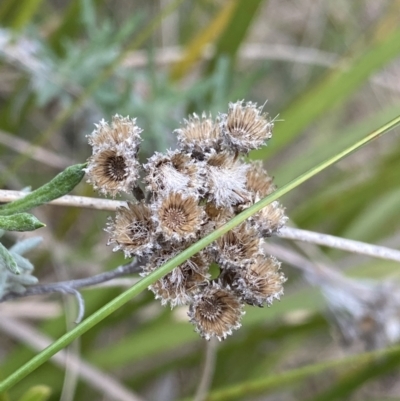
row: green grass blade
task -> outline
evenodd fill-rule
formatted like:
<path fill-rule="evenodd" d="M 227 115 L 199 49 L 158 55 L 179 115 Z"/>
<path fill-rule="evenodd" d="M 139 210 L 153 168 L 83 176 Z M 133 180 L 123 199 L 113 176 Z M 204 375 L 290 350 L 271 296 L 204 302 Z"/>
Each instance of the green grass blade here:
<path fill-rule="evenodd" d="M 0 384 L 0 392 L 5 391 L 17 383 L 23 378 L 47 361 L 49 358 L 86 332 L 122 306 L 132 298 L 140 293 L 157 280 L 170 272 L 195 254 L 263 208 L 333 164 L 342 159 L 359 148 L 388 132 L 400 124 L 400 116 L 368 135 L 358 142 L 312 169 L 308 171 L 250 207 L 216 230 L 188 248 L 162 266 L 158 269 L 118 296 L 113 300 L 98 310 L 75 328 L 64 335 L 13 373 Z"/>
<path fill-rule="evenodd" d="M 234 399 L 238 399 L 277 388 L 284 388 L 285 386 L 292 385 L 300 381 L 312 376 L 332 369 L 358 365 L 367 366 L 382 357 L 394 357 L 399 358 L 400 354 L 400 345 L 382 350 L 355 355 L 337 360 L 332 360 L 303 367 L 280 374 L 268 376 L 261 379 L 246 382 L 224 389 L 218 390 L 213 392 L 205 399 L 208 401 L 218 401 Z"/>
<path fill-rule="evenodd" d="M 249 0 L 245 1 L 239 1 L 234 13 L 229 23 L 217 43 L 215 54 L 208 67 L 208 71 L 210 72 L 214 70 L 217 64 L 218 60 L 222 55 L 227 56 L 231 59 L 234 59 L 240 46 L 244 40 L 249 29 L 257 14 L 258 9 L 265 0 Z"/>
<path fill-rule="evenodd" d="M 297 135 L 318 118 L 327 113 L 334 107 L 349 98 L 371 75 L 375 71 L 383 67 L 400 54 L 400 28 L 398 24 L 388 28 L 384 35 L 379 36 L 375 33 L 370 36 L 378 36 L 379 39 L 366 44 L 364 53 L 357 48 L 352 53 L 358 54 L 353 57 L 344 57 L 333 71 L 328 72 L 317 84 L 290 104 L 278 117 L 286 122 L 276 125 L 271 149 L 266 147 L 252 152 L 250 155 L 252 159 L 265 159 L 273 152 L 277 152 L 293 140 Z"/>

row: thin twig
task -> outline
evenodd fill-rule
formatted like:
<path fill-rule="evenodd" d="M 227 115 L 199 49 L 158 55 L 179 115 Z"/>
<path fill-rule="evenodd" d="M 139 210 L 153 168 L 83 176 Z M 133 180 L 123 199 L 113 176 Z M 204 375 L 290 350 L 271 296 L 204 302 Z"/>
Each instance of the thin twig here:
<path fill-rule="evenodd" d="M 56 292 L 59 292 L 65 294 L 69 294 L 74 295 L 77 301 L 78 307 L 78 315 L 75 321 L 76 324 L 80 323 L 82 320 L 84 316 L 85 307 L 85 303 L 83 298 L 80 292 L 73 288 L 65 286 L 59 286 L 56 290 Z"/>
<path fill-rule="evenodd" d="M 366 255 L 378 258 L 400 262 L 400 251 L 389 248 L 343 238 L 320 233 L 288 227 L 284 227 L 279 231 L 278 236 L 282 238 L 307 242 L 313 243 L 342 250 Z"/>
<path fill-rule="evenodd" d="M 50 206 L 51 205 L 76 207 L 94 209 L 99 210 L 111 211 L 115 211 L 119 207 L 126 205 L 126 202 L 113 200 L 96 198 L 66 195 L 49 202 Z M 0 190 L 0 202 L 9 202 L 20 199 L 26 196 L 27 192 L 20 191 L 6 190 Z"/>
<path fill-rule="evenodd" d="M 47 284 L 31 286 L 27 287 L 26 291 L 22 294 L 12 293 L 7 294 L 0 299 L 1 302 L 18 298 L 37 295 L 57 292 L 68 293 L 72 293 L 76 295 L 74 291 L 78 288 L 93 286 L 93 285 L 105 282 L 124 275 L 141 272 L 144 262 L 143 260 L 136 259 L 126 265 L 122 265 L 113 270 L 96 275 L 91 277 L 80 279 L 66 281 Z"/>
<path fill-rule="evenodd" d="M 206 344 L 206 350 L 204 363 L 202 371 L 201 378 L 193 401 L 204 401 L 209 391 L 214 373 L 216 361 L 216 356 L 217 352 L 218 342 L 216 338 L 212 338 Z"/>
<path fill-rule="evenodd" d="M 55 355 L 50 359 L 53 363 L 62 368 L 65 368 L 68 359 L 69 364 L 79 371 L 81 379 L 101 394 L 114 400 L 123 401 L 141 401 L 141 398 L 110 375 L 98 369 L 75 355 L 72 354 L 67 357 L 66 351 L 62 350 Z M 0 320 L 0 330 L 14 338 L 22 342 L 37 352 L 54 342 L 54 340 L 44 335 L 29 325 L 21 322 L 17 320 L 2 316 Z"/>

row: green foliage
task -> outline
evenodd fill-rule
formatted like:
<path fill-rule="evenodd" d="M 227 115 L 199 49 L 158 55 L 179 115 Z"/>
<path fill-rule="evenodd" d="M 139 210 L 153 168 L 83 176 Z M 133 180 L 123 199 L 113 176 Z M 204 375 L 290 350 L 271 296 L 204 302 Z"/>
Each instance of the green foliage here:
<path fill-rule="evenodd" d="M 46 226 L 41 222 L 34 216 L 28 213 L 17 213 L 10 216 L 0 216 L 0 229 L 11 231 L 32 231 Z"/>

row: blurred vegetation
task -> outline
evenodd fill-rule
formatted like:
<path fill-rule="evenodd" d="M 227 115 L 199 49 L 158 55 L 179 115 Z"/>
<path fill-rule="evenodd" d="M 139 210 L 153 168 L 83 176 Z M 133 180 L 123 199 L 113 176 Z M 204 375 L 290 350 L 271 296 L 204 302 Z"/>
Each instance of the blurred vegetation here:
<path fill-rule="evenodd" d="M 136 117 L 144 130 L 143 161 L 154 152 L 174 147 L 174 130 L 190 112 L 225 112 L 229 101 L 244 99 L 259 102 L 276 120 L 274 135 L 267 148 L 255 152 L 249 157 L 260 158 L 280 186 L 400 114 L 400 2 L 396 0 L 369 1 L 280 0 L 205 0 L 171 1 L 73 0 L 69 1 L 1 0 L 0 9 L 0 182 L 4 189 L 38 188 L 70 164 L 84 162 L 90 153 L 85 137 L 102 118 L 109 121 L 114 113 Z M 364 349 L 362 342 L 344 345 L 319 289 L 309 285 L 299 270 L 283 265 L 288 280 L 282 300 L 268 309 L 248 309 L 241 329 L 219 346 L 209 399 L 287 400 L 400 399 L 399 350 L 394 347 L 391 355 L 374 361 L 357 359 L 356 352 Z M 173 400 L 193 396 L 200 380 L 206 344 L 186 321 L 185 310 L 161 308 L 150 293 L 145 293 L 111 315 L 70 346 L 69 350 L 98 369 L 105 378 L 111 375 L 134 394 L 149 400 Z M 400 139 L 398 130 L 365 147 L 281 199 L 293 224 L 302 228 L 398 248 L 400 236 Z M 42 283 L 85 277 L 110 269 L 123 262 L 123 258 L 106 247 L 105 223 L 108 212 L 46 206 L 35 209 L 35 215 L 47 226 L 33 235 L 42 235 L 45 241 L 30 259 L 35 264 L 35 275 Z M 74 299 L 55 295 L 0 304 L 0 315 L 23 318 L 32 330 L 26 339 L 6 331 L 0 338 L 0 379 L 5 378 L 38 352 L 37 337 L 43 336 L 56 339 L 72 327 L 76 312 Z M 80 376 L 73 365 L 65 369 L 49 361 L 2 396 L 0 400 L 60 400 L 114 399 Z M 315 256 L 355 277 L 381 280 L 398 276 L 398 264 L 348 255 L 338 251 L 311 249 Z M 87 316 L 122 292 L 121 286 L 83 290 Z M 3 239 L 6 246 L 31 234 L 9 234 Z M 97 196 L 82 182 L 73 193 L 88 196 Z M 48 150 L 47 158 L 39 155 L 29 144 Z M 348 355 L 347 363 L 327 363 Z M 296 245 L 275 240 L 291 248 Z"/>

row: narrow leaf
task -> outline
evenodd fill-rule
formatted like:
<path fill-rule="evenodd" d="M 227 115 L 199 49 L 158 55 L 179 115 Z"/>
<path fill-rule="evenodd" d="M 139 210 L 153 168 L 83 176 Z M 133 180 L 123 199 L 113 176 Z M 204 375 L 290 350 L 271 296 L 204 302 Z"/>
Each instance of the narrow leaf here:
<path fill-rule="evenodd" d="M 4 267 L 12 273 L 18 275 L 21 273 L 14 258 L 12 256 L 2 243 L 0 243 L 0 268 Z"/>
<path fill-rule="evenodd" d="M 366 42 L 365 48 L 360 49 L 359 45 L 341 59 L 334 70 L 330 71 L 315 85 L 295 100 L 280 114 L 279 118 L 285 121 L 285 124 L 276 124 L 273 142 L 273 148 L 265 147 L 250 153 L 252 159 L 265 159 L 273 152 L 277 152 L 289 143 L 300 133 L 314 121 L 325 113 L 329 112 L 332 108 L 348 99 L 375 71 L 383 67 L 400 54 L 400 30 L 398 22 L 387 25 L 386 30 L 383 35 L 379 26 L 374 33 L 368 32 L 367 36 L 375 39 Z"/>
<path fill-rule="evenodd" d="M 170 75 L 172 80 L 176 80 L 184 76 L 189 71 L 192 66 L 201 56 L 206 46 L 211 42 L 218 38 L 218 37 L 225 28 L 231 18 L 234 11 L 237 6 L 238 2 L 233 0 L 223 4 L 219 12 L 212 20 L 206 28 L 199 32 L 197 36 L 194 37 L 186 47 L 182 59 L 173 66 Z"/>
<path fill-rule="evenodd" d="M 0 215 L 5 216 L 26 211 L 43 204 L 47 203 L 68 193 L 79 183 L 85 174 L 83 169 L 87 164 L 77 164 L 67 168 L 53 179 L 41 187 L 30 193 L 23 198 L 2 206 L 0 208 Z"/>
<path fill-rule="evenodd" d="M 15 243 L 8 251 L 13 252 L 17 254 L 22 255 L 37 247 L 42 241 L 44 239 L 41 237 L 30 237 L 32 238 L 27 238 L 21 241 Z"/>
<path fill-rule="evenodd" d="M 31 214 L 27 213 L 18 213 L 10 216 L 0 216 L 0 228 L 4 230 L 11 231 L 32 231 L 41 228 L 45 226 L 45 224 L 39 221 L 36 217 Z"/>

